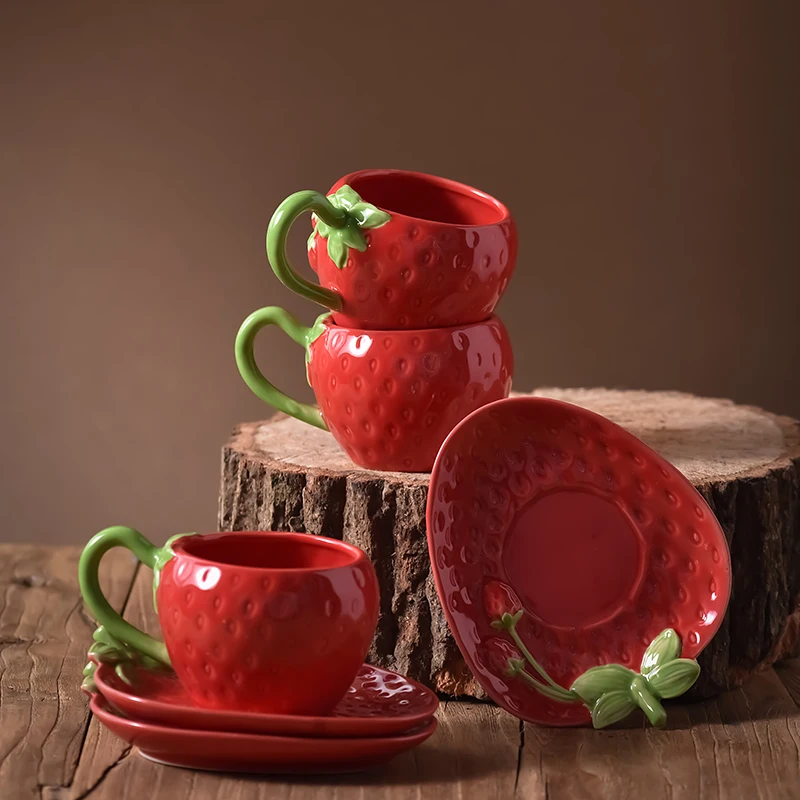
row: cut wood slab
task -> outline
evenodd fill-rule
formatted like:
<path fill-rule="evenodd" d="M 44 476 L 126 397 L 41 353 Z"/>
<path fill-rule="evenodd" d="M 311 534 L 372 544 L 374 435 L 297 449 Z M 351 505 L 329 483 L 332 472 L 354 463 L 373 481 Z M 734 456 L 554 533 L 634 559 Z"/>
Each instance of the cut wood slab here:
<path fill-rule="evenodd" d="M 733 590 L 729 611 L 717 637 L 699 659 L 704 671 L 694 694 L 705 696 L 739 685 L 752 671 L 798 652 L 800 619 L 796 613 L 800 596 L 800 422 L 726 400 L 701 398 L 681 393 L 547 388 L 533 394 L 569 401 L 604 415 L 636 435 L 681 470 L 707 500 L 720 521 L 732 548 Z M 425 508 L 429 475 L 368 471 L 355 467 L 329 434 L 284 416 L 238 426 L 223 451 L 219 514 L 220 530 L 295 530 L 344 539 L 363 548 L 374 561 L 382 588 L 381 615 L 370 658 L 373 662 L 403 672 L 447 695 L 484 696 L 463 662 L 445 621 L 430 574 L 425 531 Z"/>

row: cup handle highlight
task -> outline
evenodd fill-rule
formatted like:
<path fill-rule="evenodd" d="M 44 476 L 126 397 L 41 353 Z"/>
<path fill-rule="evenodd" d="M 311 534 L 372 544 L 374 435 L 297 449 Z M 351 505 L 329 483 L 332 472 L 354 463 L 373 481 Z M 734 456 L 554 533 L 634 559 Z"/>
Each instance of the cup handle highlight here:
<path fill-rule="evenodd" d="M 342 307 L 342 299 L 338 293 L 306 280 L 295 272 L 289 263 L 286 254 L 286 240 L 291 226 L 299 216 L 307 211 L 314 213 L 329 227 L 335 229 L 345 229 L 349 223 L 349 218 L 344 210 L 333 205 L 324 195 L 312 190 L 304 190 L 291 195 L 280 204 L 270 220 L 266 237 L 267 254 L 274 273 L 285 286 L 294 292 L 333 311 L 339 311 Z"/>
<path fill-rule="evenodd" d="M 92 538 L 83 550 L 79 564 L 79 584 L 84 601 L 96 619 L 112 636 L 145 655 L 165 665 L 171 665 L 165 644 L 140 630 L 123 619 L 111 606 L 103 594 L 99 581 L 98 572 L 103 555 L 109 550 L 116 547 L 126 547 L 146 566 L 154 570 L 156 583 L 160 569 L 172 553 L 166 548 L 158 548 L 135 529 L 124 526 L 114 526 L 101 531 Z"/>
<path fill-rule="evenodd" d="M 253 312 L 242 324 L 236 338 L 235 347 L 235 357 L 240 374 L 253 393 L 262 400 L 280 411 L 301 421 L 324 430 L 328 430 L 320 412 L 315 406 L 297 401 L 282 392 L 265 377 L 256 364 L 253 349 L 256 335 L 263 328 L 275 324 L 292 339 L 306 349 L 306 357 L 308 361 L 310 344 L 323 332 L 323 321 L 328 315 L 322 315 L 312 328 L 303 325 L 290 313 L 278 307 L 268 306 Z"/>

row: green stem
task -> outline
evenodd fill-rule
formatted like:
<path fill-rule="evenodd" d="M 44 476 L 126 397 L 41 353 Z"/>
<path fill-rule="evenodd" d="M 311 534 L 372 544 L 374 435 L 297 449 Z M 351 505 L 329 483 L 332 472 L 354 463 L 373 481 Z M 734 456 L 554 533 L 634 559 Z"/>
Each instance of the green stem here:
<path fill-rule="evenodd" d="M 581 701 L 580 699 L 566 691 L 561 687 L 553 687 L 543 684 L 524 670 L 517 673 L 521 677 L 533 688 L 541 694 L 558 702 L 573 704 Z"/>
<path fill-rule="evenodd" d="M 666 722 L 667 717 L 666 712 L 660 702 L 650 691 L 645 680 L 641 675 L 637 675 L 632 681 L 631 686 L 631 694 L 633 698 L 648 718 L 652 725 L 656 727 L 662 727 Z"/>
<path fill-rule="evenodd" d="M 573 696 L 558 684 L 548 675 L 544 669 L 536 660 L 526 646 L 516 631 L 516 622 L 509 629 L 510 634 L 517 647 L 528 662 L 543 679 L 553 688 L 561 692 L 566 692 L 571 697 Z"/>

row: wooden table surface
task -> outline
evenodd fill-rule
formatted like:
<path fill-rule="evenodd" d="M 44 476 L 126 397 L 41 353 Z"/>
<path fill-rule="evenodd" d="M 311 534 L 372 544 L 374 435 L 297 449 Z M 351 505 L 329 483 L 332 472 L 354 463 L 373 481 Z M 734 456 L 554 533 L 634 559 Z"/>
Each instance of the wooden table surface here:
<path fill-rule="evenodd" d="M 223 800 L 254 798 L 436 798 L 570 798 L 652 799 L 657 798 L 800 798 L 800 660 L 754 675 L 743 688 L 701 705 L 670 705 L 668 728 L 657 731 L 644 727 L 640 719 L 602 733 L 584 729 L 547 729 L 523 724 L 489 704 L 453 702 L 442 703 L 439 731 L 422 746 L 372 773 L 342 778 L 259 778 L 188 771 L 153 764 L 108 732 L 88 713 L 87 702 L 79 687 L 94 624 L 86 614 L 77 589 L 78 548 L 0 544 L 0 799 L 81 800 L 85 798 L 217 798 Z M 134 623 L 154 625 L 150 577 L 125 551 L 112 551 L 104 560 L 102 581 L 110 601 Z"/>

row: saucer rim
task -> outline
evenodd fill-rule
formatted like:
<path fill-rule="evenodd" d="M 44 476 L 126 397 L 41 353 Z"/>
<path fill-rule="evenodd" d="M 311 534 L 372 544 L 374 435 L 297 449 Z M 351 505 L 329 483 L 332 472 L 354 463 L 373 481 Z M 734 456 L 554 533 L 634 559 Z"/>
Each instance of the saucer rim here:
<path fill-rule="evenodd" d="M 150 699 L 110 685 L 106 677 L 114 672 L 108 664 L 98 664 L 95 675 L 98 691 L 113 708 L 128 716 L 128 710 L 120 706 L 119 697 L 127 698 L 124 704 L 134 709 L 139 720 L 149 725 L 250 735 L 282 736 L 291 738 L 350 739 L 399 735 L 412 731 L 434 718 L 440 706 L 440 701 L 435 692 L 409 677 L 392 670 L 365 663 L 361 666 L 388 675 L 394 675 L 403 679 L 431 701 L 430 710 L 413 714 L 388 717 L 297 715 L 221 709 L 208 709 L 197 706 L 177 706 L 161 700 Z M 255 726 L 247 730 L 219 729 L 209 727 L 211 717 L 229 715 L 245 720 Z M 180 724 L 173 724 L 147 719 L 147 708 L 162 712 L 162 718 L 176 713 L 189 716 L 197 715 L 198 719 L 194 722 L 187 720 Z M 268 728 L 284 725 L 291 726 L 294 721 L 305 730 L 292 732 L 276 732 Z M 147 668 L 132 664 L 133 670 L 148 672 Z M 371 731 L 357 730 L 369 726 Z M 321 729 L 314 730 L 315 725 Z"/>

